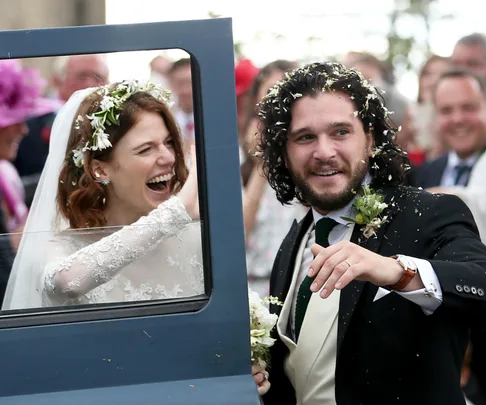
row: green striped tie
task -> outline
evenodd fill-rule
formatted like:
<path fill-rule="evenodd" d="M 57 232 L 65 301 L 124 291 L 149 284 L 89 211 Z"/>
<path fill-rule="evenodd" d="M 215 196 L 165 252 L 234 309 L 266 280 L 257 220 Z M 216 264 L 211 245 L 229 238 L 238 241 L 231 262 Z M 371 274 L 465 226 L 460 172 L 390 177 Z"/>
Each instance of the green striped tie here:
<path fill-rule="evenodd" d="M 295 321 L 295 330 L 296 342 L 297 342 L 308 305 L 312 294 L 310 290 L 314 277 L 310 277 L 306 276 L 299 288 L 296 302 Z M 316 243 L 324 247 L 328 247 L 329 243 L 328 238 L 331 231 L 338 223 L 331 218 L 323 217 L 316 223 L 315 230 L 315 235 Z"/>

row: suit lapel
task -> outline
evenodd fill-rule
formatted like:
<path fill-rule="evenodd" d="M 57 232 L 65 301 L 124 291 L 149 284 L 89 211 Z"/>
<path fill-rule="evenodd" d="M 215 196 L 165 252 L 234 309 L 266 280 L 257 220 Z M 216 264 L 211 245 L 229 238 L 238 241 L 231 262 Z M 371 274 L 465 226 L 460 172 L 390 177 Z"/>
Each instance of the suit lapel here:
<path fill-rule="evenodd" d="M 313 220 L 312 212 L 310 209 L 306 216 L 298 224 L 295 220 L 289 232 L 282 245 L 280 255 L 281 255 L 280 259 L 276 261 L 276 268 L 273 268 L 271 285 L 275 286 L 271 289 L 271 294 L 279 298 L 280 301 L 284 302 L 287 296 L 291 284 L 295 261 L 301 242 L 310 225 Z M 271 312 L 279 315 L 282 309 L 282 306 L 271 305 Z"/>
<path fill-rule="evenodd" d="M 292 299 L 295 293 L 295 289 L 299 287 L 297 283 L 302 260 L 307 243 L 311 226 L 309 226 L 306 233 L 300 240 L 299 248 L 294 261 L 293 260 L 294 266 L 291 276 L 291 282 L 288 289 L 287 296 L 289 298 L 284 301 L 277 323 L 277 331 L 283 341 L 290 350 L 294 349 L 296 345 L 291 332 L 291 313 L 293 305 Z"/>
<path fill-rule="evenodd" d="M 380 227 L 375 236 L 366 239 L 363 235 L 362 227 L 357 225 L 355 227 L 350 241 L 364 248 L 373 252 L 378 253 L 381 245 L 385 236 L 386 231 L 389 225 L 398 211 L 397 192 L 391 189 L 379 191 L 385 195 L 385 201 L 388 205 L 382 215 L 387 217 L 386 222 Z M 363 292 L 366 282 L 358 281 L 354 280 L 346 287 L 341 291 L 339 311 L 338 329 L 337 350 L 338 357 L 340 352 L 340 348 L 345 336 L 353 314 L 359 300 Z M 376 290 L 379 288 L 370 284 Z"/>

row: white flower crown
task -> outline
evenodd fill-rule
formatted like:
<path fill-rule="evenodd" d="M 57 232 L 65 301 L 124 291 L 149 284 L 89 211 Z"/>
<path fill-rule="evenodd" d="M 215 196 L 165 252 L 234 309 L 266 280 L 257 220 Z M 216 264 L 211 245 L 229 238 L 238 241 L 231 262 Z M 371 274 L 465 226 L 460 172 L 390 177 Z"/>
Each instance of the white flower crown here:
<path fill-rule="evenodd" d="M 80 146 L 76 149 L 72 151 L 72 158 L 75 165 L 81 169 L 84 165 L 84 153 L 89 150 L 93 151 L 106 149 L 112 146 L 108 135 L 105 131 L 107 126 L 114 125 L 120 125 L 119 117 L 125 101 L 134 94 L 140 92 L 144 92 L 163 102 L 170 108 L 174 103 L 170 100 L 171 92 L 154 83 L 135 80 L 125 80 L 110 90 L 112 85 L 107 85 L 96 91 L 103 96 L 99 106 L 100 110 L 90 115 L 86 115 L 87 119 L 91 121 L 91 126 L 93 129 L 92 139 L 87 141 L 84 146 Z M 76 120 L 75 128 L 78 129 L 80 124 L 84 119 L 80 114 Z"/>

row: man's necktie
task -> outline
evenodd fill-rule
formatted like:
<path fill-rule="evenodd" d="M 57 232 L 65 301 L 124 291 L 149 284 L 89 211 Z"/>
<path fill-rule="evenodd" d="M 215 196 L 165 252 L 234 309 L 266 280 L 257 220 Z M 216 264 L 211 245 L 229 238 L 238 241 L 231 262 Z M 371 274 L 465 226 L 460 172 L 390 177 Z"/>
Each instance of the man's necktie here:
<path fill-rule="evenodd" d="M 296 303 L 295 320 L 295 330 L 296 342 L 297 342 L 305 315 L 312 293 L 310 290 L 314 277 L 310 277 L 306 276 L 299 287 Z M 316 223 L 315 234 L 316 243 L 324 247 L 329 247 L 329 243 L 328 238 L 331 231 L 338 223 L 331 218 L 323 217 Z"/>
<path fill-rule="evenodd" d="M 467 185 L 467 184 L 471 170 L 471 166 L 463 164 L 458 164 L 455 168 L 455 178 L 454 185 Z"/>

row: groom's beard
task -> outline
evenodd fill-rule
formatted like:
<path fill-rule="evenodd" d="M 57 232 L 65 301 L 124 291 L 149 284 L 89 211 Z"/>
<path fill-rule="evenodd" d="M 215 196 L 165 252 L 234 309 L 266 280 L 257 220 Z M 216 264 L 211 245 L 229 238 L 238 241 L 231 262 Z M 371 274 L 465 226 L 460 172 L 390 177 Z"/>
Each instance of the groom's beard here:
<path fill-rule="evenodd" d="M 336 193 L 325 192 L 321 193 L 315 192 L 312 188 L 303 178 L 296 174 L 291 173 L 292 178 L 297 188 L 299 189 L 304 200 L 319 212 L 326 213 L 343 208 L 352 201 L 360 190 L 363 182 L 368 172 L 368 164 L 364 162 L 368 161 L 367 157 L 366 160 L 360 161 L 353 171 L 353 172 L 346 186 L 340 192 Z"/>

